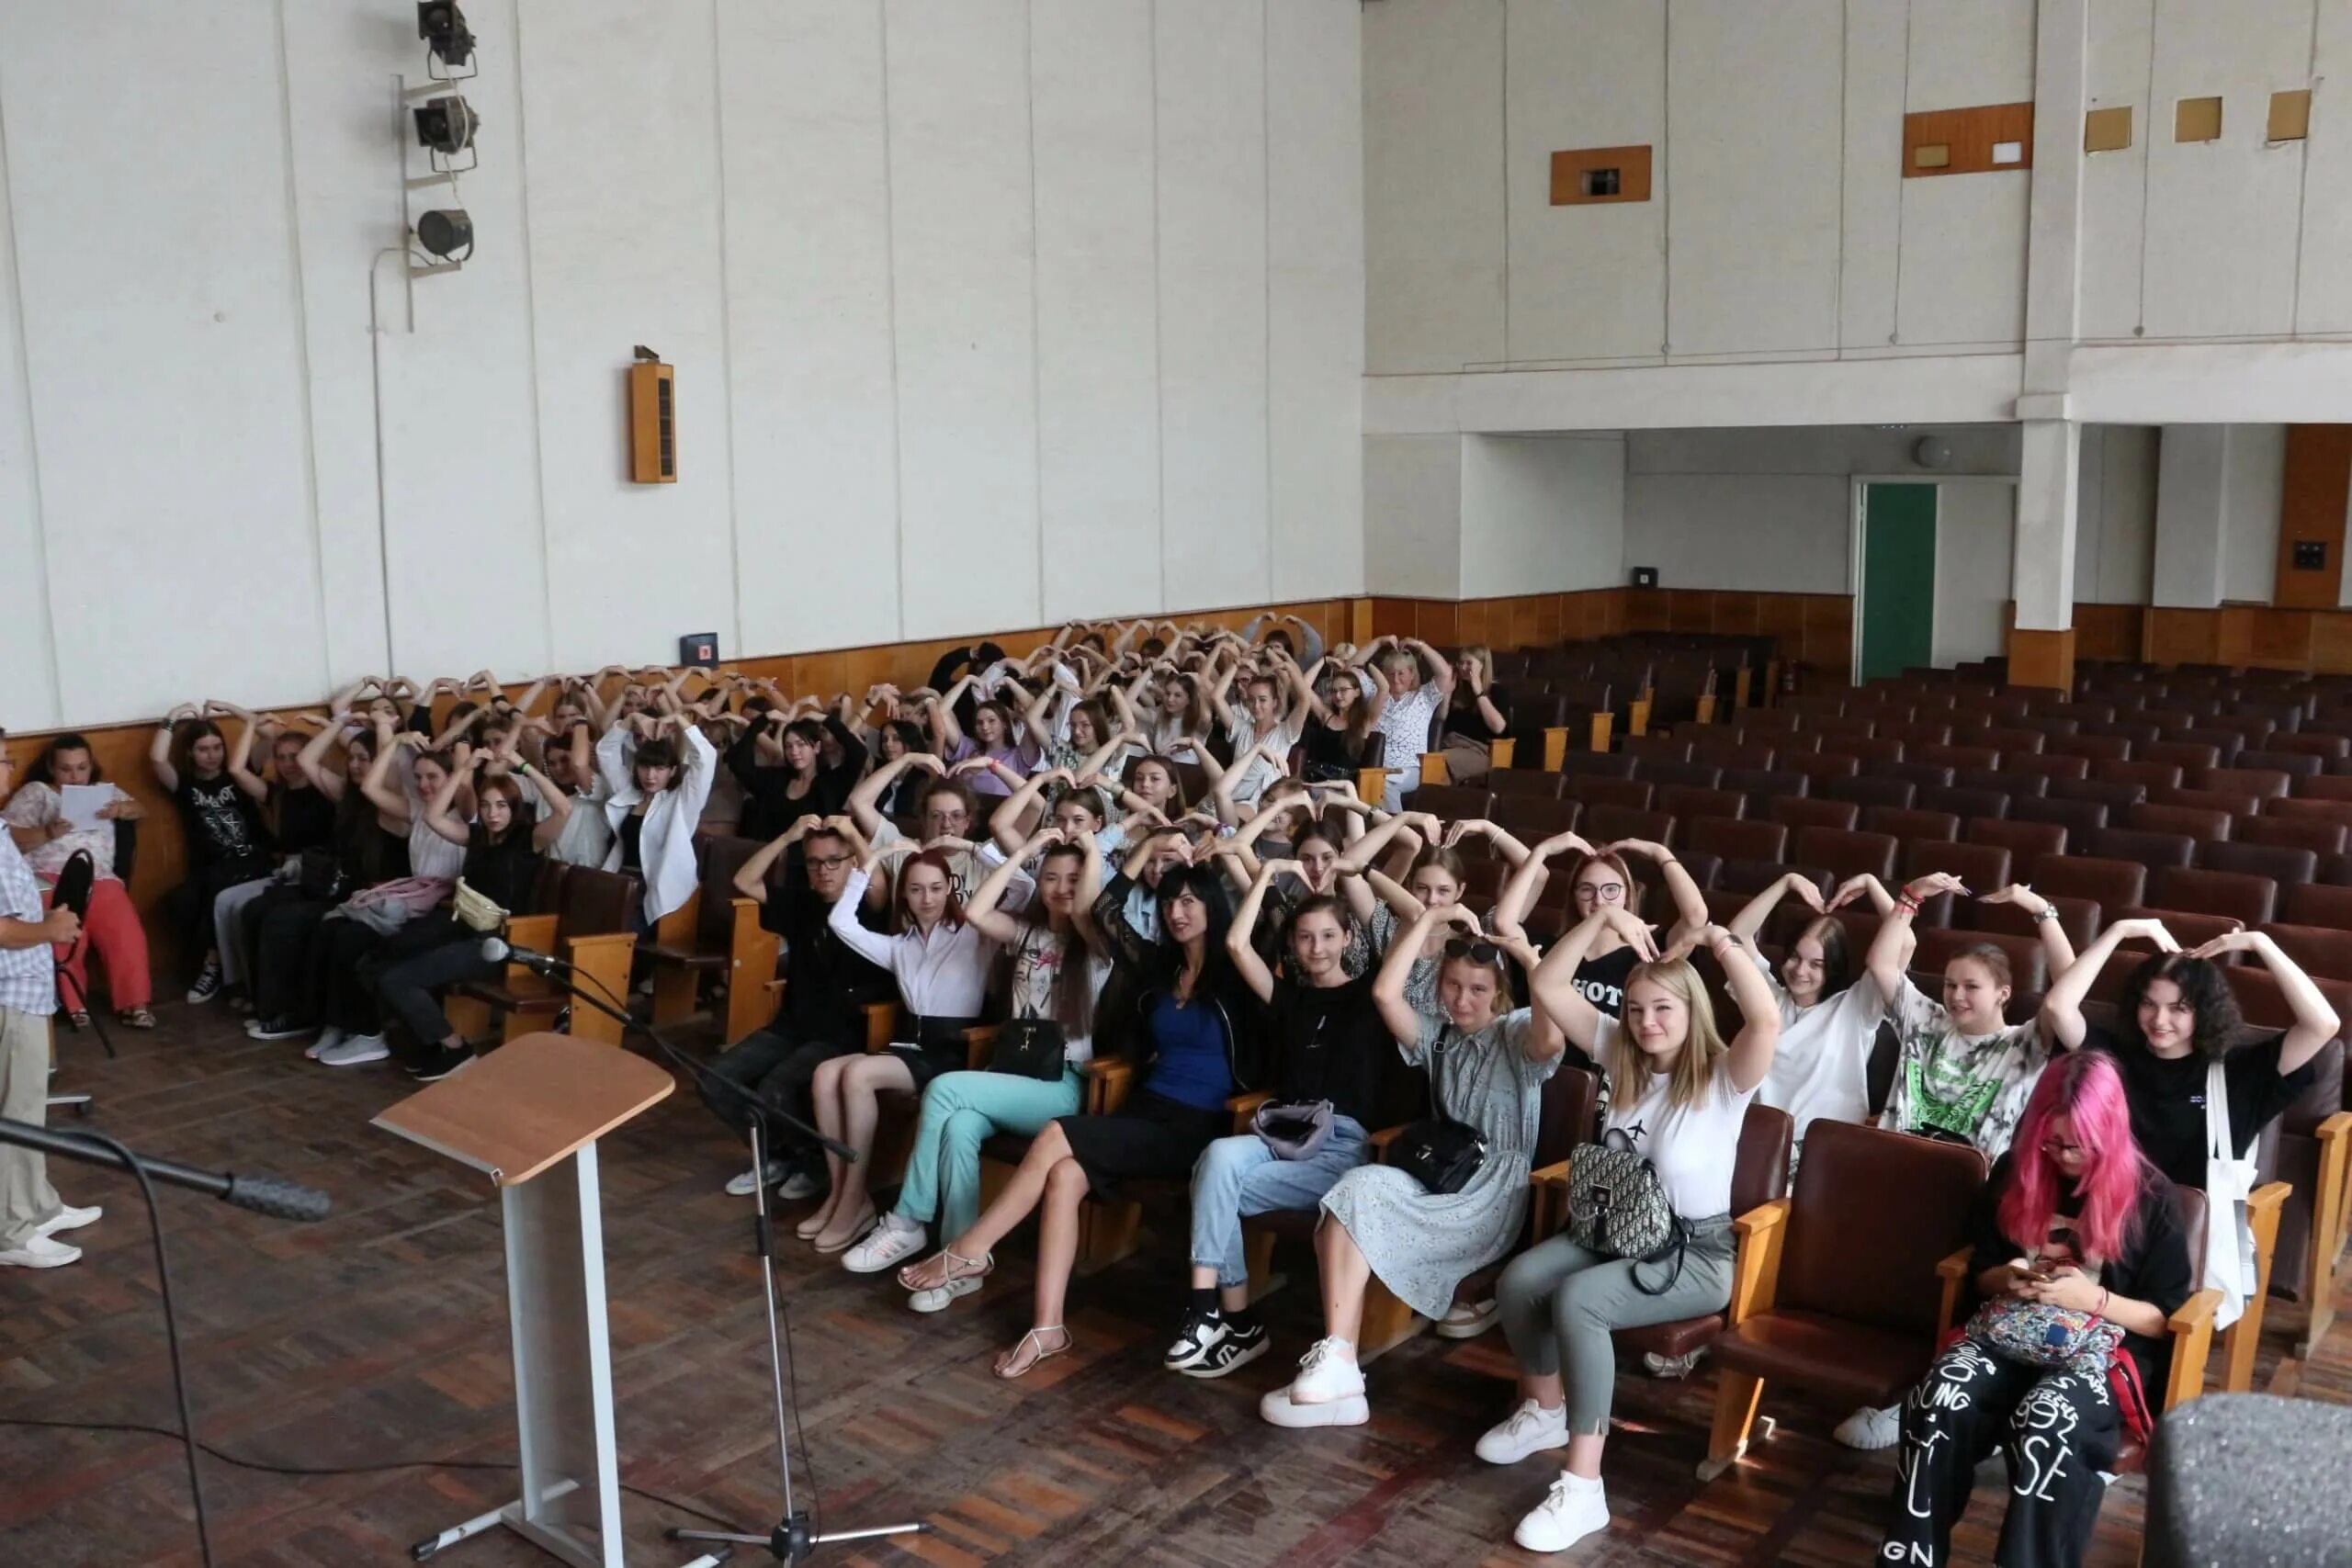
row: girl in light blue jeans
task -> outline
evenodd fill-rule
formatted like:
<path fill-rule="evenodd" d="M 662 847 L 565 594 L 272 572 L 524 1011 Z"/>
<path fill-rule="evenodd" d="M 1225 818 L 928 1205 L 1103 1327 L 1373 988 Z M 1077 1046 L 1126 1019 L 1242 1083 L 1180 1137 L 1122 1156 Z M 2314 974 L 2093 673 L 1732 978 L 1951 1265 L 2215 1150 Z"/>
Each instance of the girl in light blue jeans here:
<path fill-rule="evenodd" d="M 1368 1156 L 1366 1121 L 1375 1116 L 1383 1061 L 1394 1048 L 1371 996 L 1372 974 L 1350 980 L 1344 968 L 1349 926 L 1346 909 L 1330 895 L 1311 896 L 1293 910 L 1286 942 L 1290 976 L 1277 980 L 1251 942 L 1270 885 L 1277 874 L 1299 872 L 1295 862 L 1276 860 L 1262 865 L 1227 934 L 1227 950 L 1239 976 L 1267 1009 L 1260 1036 L 1267 1049 L 1273 1105 L 1328 1105 L 1329 1129 L 1311 1152 L 1280 1151 L 1255 1132 L 1213 1141 L 1201 1155 L 1193 1178 L 1190 1303 L 1183 1322 L 1163 1361 L 1169 1369 L 1197 1378 L 1220 1378 L 1262 1355 L 1270 1348 L 1266 1329 L 1249 1304 L 1242 1220 L 1249 1215 L 1281 1211 L 1314 1211 L 1332 1186 Z"/>
<path fill-rule="evenodd" d="M 1090 908 L 1102 886 L 1101 854 L 1091 833 L 1071 841 L 1048 827 L 993 869 L 963 908 L 966 923 L 1012 953 L 1012 1017 L 1057 1021 L 1064 1036 L 1065 1068 L 1057 1079 L 1043 1080 L 1014 1073 L 958 1071 L 943 1074 L 926 1085 L 914 1144 L 897 1204 L 866 1237 L 842 1256 L 850 1272 L 878 1273 L 920 1253 L 931 1224 L 944 1239 L 970 1229 L 979 1212 L 979 1148 L 993 1133 L 1035 1135 L 1056 1119 L 1079 1111 L 1082 1064 L 1091 1058 L 1092 1002 L 1110 969 L 1091 932 Z M 916 1312 L 936 1312 L 979 1287 L 979 1275 L 912 1290 L 910 1304 Z M 1035 856 L 1036 897 L 1020 917 L 1001 912 L 998 907 L 1017 869 Z"/>

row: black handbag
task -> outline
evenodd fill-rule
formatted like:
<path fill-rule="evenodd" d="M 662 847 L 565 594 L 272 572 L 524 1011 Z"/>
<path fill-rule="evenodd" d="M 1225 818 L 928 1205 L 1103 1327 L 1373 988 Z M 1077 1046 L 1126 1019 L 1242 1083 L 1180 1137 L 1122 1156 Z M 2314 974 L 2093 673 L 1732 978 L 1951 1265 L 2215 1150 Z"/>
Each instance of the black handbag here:
<path fill-rule="evenodd" d="M 1472 1181 L 1486 1161 L 1489 1144 L 1484 1133 L 1444 1114 L 1436 1096 L 1442 1064 L 1442 1048 L 1434 1043 L 1430 1053 L 1430 1116 L 1405 1125 L 1392 1146 L 1387 1163 L 1412 1177 L 1431 1195 L 1457 1194 Z"/>
<path fill-rule="evenodd" d="M 337 856 L 331 851 L 314 848 L 301 851 L 297 858 L 296 886 L 306 898 L 330 902 L 338 900 L 347 889 Z"/>
<path fill-rule="evenodd" d="M 1051 1019 L 1012 1018 L 999 1026 L 987 1070 L 1050 1082 L 1059 1080 L 1065 1072 L 1065 1038 L 1061 1024 Z"/>

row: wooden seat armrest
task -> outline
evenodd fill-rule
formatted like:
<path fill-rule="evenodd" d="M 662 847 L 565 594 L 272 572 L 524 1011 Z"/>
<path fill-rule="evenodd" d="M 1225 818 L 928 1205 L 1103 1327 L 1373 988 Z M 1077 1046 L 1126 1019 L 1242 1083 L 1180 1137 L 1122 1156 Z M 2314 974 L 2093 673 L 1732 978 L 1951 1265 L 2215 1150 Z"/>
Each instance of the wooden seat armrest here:
<path fill-rule="evenodd" d="M 963 1032 L 967 1044 L 967 1068 L 975 1071 L 985 1070 L 1000 1031 L 1000 1025 L 985 1024 L 971 1027 Z"/>
<path fill-rule="evenodd" d="M 2267 1214 L 2275 1226 L 2276 1217 L 2291 1193 L 2291 1184 L 2282 1180 L 2274 1180 L 2255 1189 L 2246 1199 L 2250 1224 L 2259 1232 L 2262 1218 Z"/>
<path fill-rule="evenodd" d="M 1084 1113 L 1098 1115 L 1114 1113 L 1124 1102 L 1134 1083 L 1135 1070 L 1132 1064 L 1121 1058 L 1094 1058 L 1082 1066 L 1081 1107 Z"/>
<path fill-rule="evenodd" d="M 1514 765 L 1517 743 L 1515 738 L 1506 737 L 1490 739 L 1488 745 L 1488 759 L 1490 769 L 1508 769 Z"/>
<path fill-rule="evenodd" d="M 1727 1324 L 1736 1326 L 1753 1314 L 1769 1309 L 1776 1300 L 1777 1280 L 1792 1200 L 1772 1200 L 1736 1216 L 1734 1221 L 1736 1242 L 1735 1276 L 1727 1313 Z"/>
<path fill-rule="evenodd" d="M 1273 1100 L 1273 1094 L 1264 1091 L 1252 1091 L 1230 1097 L 1227 1103 L 1233 1115 L 1233 1131 L 1236 1135 L 1245 1134 L 1252 1131 L 1252 1120 L 1259 1108 Z"/>
<path fill-rule="evenodd" d="M 1531 1184 L 1540 1185 L 1555 1183 L 1565 1185 L 1570 1174 L 1570 1163 L 1566 1160 L 1544 1167 L 1532 1168 L 1529 1177 Z"/>
<path fill-rule="evenodd" d="M 1544 729 L 1543 770 L 1549 773 L 1558 773 L 1567 751 L 1571 730 L 1566 727 L 1548 727 Z"/>
<path fill-rule="evenodd" d="M 1971 1281 L 1974 1248 L 1973 1245 L 1960 1247 L 1939 1261 L 1936 1269 L 1941 1284 L 1937 1333 L 1939 1342 L 1956 1326 L 1959 1306 Z"/>
<path fill-rule="evenodd" d="M 865 1022 L 865 1032 L 863 1043 L 865 1051 L 870 1054 L 882 1052 L 890 1044 L 899 1021 L 899 1008 L 897 1002 L 885 1000 L 864 1003 L 861 1008 Z"/>
<path fill-rule="evenodd" d="M 2202 1391 L 2221 1295 L 2220 1291 L 2209 1288 L 2196 1292 L 2167 1318 L 2166 1326 L 2174 1340 L 2172 1359 L 2161 1415 L 2199 1395 Z"/>
<path fill-rule="evenodd" d="M 1393 1146 L 1405 1130 L 1405 1126 L 1400 1124 L 1374 1131 L 1367 1135 L 1367 1142 L 1373 1153 L 1373 1163 L 1385 1163 Z"/>
<path fill-rule="evenodd" d="M 2352 1209 L 2352 1111 L 2340 1111 L 2324 1118 L 2314 1131 L 2320 1152 L 2312 1197 L 2313 1241 L 2312 1264 L 2316 1292 L 2329 1290 L 2335 1258 L 2342 1246 L 2347 1226 L 2347 1209 Z"/>
<path fill-rule="evenodd" d="M 511 945 L 539 953 L 553 953 L 557 940 L 558 918 L 552 914 L 508 917 L 505 927 L 505 938 Z"/>
<path fill-rule="evenodd" d="M 1532 1168 L 1529 1174 L 1531 1191 L 1529 1224 L 1531 1242 L 1540 1244 L 1560 1230 L 1566 1223 L 1566 1201 L 1569 1162 L 1562 1161 L 1545 1167 Z"/>

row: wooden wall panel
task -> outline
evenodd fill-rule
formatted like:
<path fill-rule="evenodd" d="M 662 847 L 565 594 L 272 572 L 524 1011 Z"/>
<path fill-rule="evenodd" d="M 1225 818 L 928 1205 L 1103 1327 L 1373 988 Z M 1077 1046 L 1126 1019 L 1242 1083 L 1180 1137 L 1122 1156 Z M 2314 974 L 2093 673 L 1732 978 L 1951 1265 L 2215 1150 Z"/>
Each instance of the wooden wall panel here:
<path fill-rule="evenodd" d="M 1904 118 L 1903 177 L 1926 177 L 2026 169 L 2031 167 L 2033 106 L 2030 101 L 1912 113 Z M 1996 164 L 1992 154 L 1996 143 L 2018 143 L 2018 160 Z M 1917 150 L 1928 145 L 1944 149 L 1943 162 L 1922 165 L 1917 155 Z"/>
<path fill-rule="evenodd" d="M 2153 606 L 2149 609 L 2145 656 L 2151 662 L 2166 665 L 2187 662 L 2218 662 L 2220 656 L 2220 615 L 2218 611 Z"/>
<path fill-rule="evenodd" d="M 2341 602 L 2347 492 L 2352 492 L 2352 424 L 2300 424 L 2287 426 L 2273 604 L 2282 607 L 2334 610 Z M 2321 567 L 2299 570 L 2293 562 L 2298 543 L 2316 544 L 2324 553 Z"/>
<path fill-rule="evenodd" d="M 2076 660 L 2138 660 L 2143 657 L 2143 639 L 2147 612 L 2145 607 L 2136 605 L 2077 604 L 2073 607 L 2076 636 L 2075 655 Z"/>

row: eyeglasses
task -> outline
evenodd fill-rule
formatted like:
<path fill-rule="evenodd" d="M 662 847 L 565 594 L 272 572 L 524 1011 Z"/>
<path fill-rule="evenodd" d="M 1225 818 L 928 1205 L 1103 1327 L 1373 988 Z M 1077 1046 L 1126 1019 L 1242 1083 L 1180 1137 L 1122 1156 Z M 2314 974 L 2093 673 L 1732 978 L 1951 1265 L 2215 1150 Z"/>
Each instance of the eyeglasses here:
<path fill-rule="evenodd" d="M 830 856 L 819 857 L 809 857 L 806 863 L 812 869 L 831 870 L 849 863 L 854 857 L 846 853 Z"/>
<path fill-rule="evenodd" d="M 2088 1153 L 2086 1145 L 2070 1142 L 2064 1142 L 2054 1139 L 2045 1139 L 2039 1147 L 2044 1155 L 2054 1158 L 2070 1156 Z"/>
<path fill-rule="evenodd" d="M 1444 950 L 1446 958 L 1466 958 L 1479 964 L 1492 964 L 1498 962 L 1501 951 L 1492 943 L 1453 938 L 1447 942 Z"/>
<path fill-rule="evenodd" d="M 1602 885 L 1580 885 L 1575 889 L 1577 894 L 1589 896 L 1598 901 L 1604 902 L 1622 900 L 1626 889 L 1623 884 L 1606 884 Z"/>

